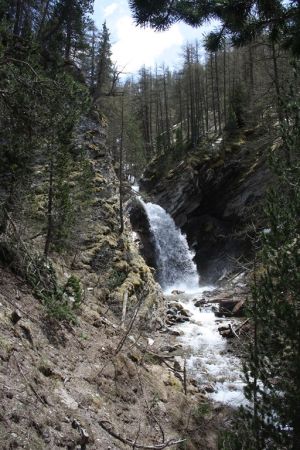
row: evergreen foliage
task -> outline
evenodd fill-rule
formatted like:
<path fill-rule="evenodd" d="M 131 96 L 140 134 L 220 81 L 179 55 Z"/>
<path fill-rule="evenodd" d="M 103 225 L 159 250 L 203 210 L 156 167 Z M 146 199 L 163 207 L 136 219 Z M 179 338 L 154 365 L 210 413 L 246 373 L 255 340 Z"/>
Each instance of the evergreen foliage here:
<path fill-rule="evenodd" d="M 95 100 L 99 100 L 100 97 L 104 95 L 109 95 L 112 91 L 113 86 L 112 85 L 113 71 L 111 57 L 111 51 L 110 34 L 106 25 L 104 21 L 100 35 L 99 41 L 98 56 L 98 61 L 96 69 L 96 83 L 94 95 Z"/>
<path fill-rule="evenodd" d="M 86 149 L 77 142 L 76 134 L 82 117 L 90 112 L 93 88 L 96 84 L 96 71 L 101 65 L 101 60 L 110 58 L 109 44 L 105 49 L 101 47 L 97 30 L 90 18 L 93 0 L 17 0 L 0 2 L 0 228 L 1 260 L 6 261 L 32 285 L 37 295 L 43 302 L 53 317 L 74 320 L 73 310 L 81 303 L 82 295 L 79 281 L 73 277 L 63 287 L 58 284 L 48 256 L 53 252 L 77 251 L 78 237 L 82 231 L 82 223 L 88 214 L 92 191 L 92 172 Z M 74 304 L 68 299 L 74 297 Z"/>
<path fill-rule="evenodd" d="M 289 164 L 283 155 L 274 154 L 273 166 L 277 174 L 278 184 L 269 194 L 266 212 L 269 222 L 269 232 L 264 235 L 261 256 L 263 272 L 257 279 L 253 288 L 253 302 L 251 313 L 255 326 L 255 338 L 251 350 L 251 359 L 246 364 L 245 371 L 247 379 L 246 395 L 253 403 L 253 408 L 246 412 L 246 418 L 250 422 L 253 433 L 251 448 L 261 449 L 278 448 L 295 450 L 300 448 L 300 298 L 300 228 L 299 224 L 300 206 L 299 124 L 300 101 L 296 99 L 291 99 L 286 109 L 289 119 L 289 124 L 283 124 L 283 146 L 288 146 L 289 153 L 293 155 L 293 165 Z"/>
<path fill-rule="evenodd" d="M 221 48 L 224 37 L 229 36 L 232 42 L 237 45 L 243 44 L 263 33 L 267 34 L 271 39 L 276 41 L 281 40 L 284 46 L 291 49 L 296 54 L 300 54 L 300 9 L 298 0 L 285 1 L 281 0 L 265 0 L 261 1 L 251 0 L 226 0 L 221 2 L 216 0 L 165 0 L 158 2 L 147 0 L 130 0 L 129 3 L 136 21 L 140 25 L 147 24 L 159 30 L 164 29 L 179 21 L 183 21 L 189 25 L 197 27 L 208 21 L 214 19 L 220 22 L 220 27 L 208 36 L 207 47 L 211 52 Z"/>

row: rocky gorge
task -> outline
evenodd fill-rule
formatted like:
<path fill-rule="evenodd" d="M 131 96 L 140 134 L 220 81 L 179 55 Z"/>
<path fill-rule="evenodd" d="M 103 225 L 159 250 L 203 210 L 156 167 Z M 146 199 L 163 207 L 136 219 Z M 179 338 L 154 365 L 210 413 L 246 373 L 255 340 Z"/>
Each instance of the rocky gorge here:
<path fill-rule="evenodd" d="M 11 222 L 6 235 L 1 235 L 0 304 L 1 351 L 0 380 L 2 388 L 1 407 L 0 448 L 55 449 L 119 449 L 131 447 L 161 449 L 175 446 L 190 449 L 216 449 L 218 431 L 226 417 L 227 405 L 215 405 L 207 398 L 207 394 L 185 370 L 185 347 L 177 340 L 182 333 L 175 330 L 172 324 L 189 320 L 189 315 L 180 303 L 167 301 L 153 277 L 153 270 L 146 265 L 133 238 L 131 226 L 127 217 L 122 237 L 119 232 L 118 183 L 106 143 L 106 130 L 97 114 L 82 121 L 76 137 L 76 146 L 88 154 L 93 177 L 93 201 L 79 233 L 76 254 L 65 257 L 58 253 L 51 254 L 51 263 L 36 266 L 46 281 L 54 270 L 56 283 L 65 287 L 72 276 L 79 280 L 82 289 L 80 304 L 74 307 L 74 293 L 68 286 L 64 300 L 66 307 L 71 308 L 73 320 L 58 320 L 45 310 L 45 305 L 40 300 L 36 290 L 26 279 L 21 261 L 13 261 L 11 252 L 14 248 L 19 224 Z M 37 166 L 34 188 L 38 197 L 38 215 L 45 212 L 46 178 Z M 31 249 L 26 239 L 21 245 L 24 258 Z M 35 252 L 43 244 L 38 235 L 34 241 Z"/>
<path fill-rule="evenodd" d="M 252 242 L 256 228 L 261 231 L 264 227 L 264 220 L 262 206 L 266 191 L 273 181 L 268 162 L 268 152 L 277 140 L 278 132 L 276 125 L 267 130 L 261 125 L 253 128 L 241 129 L 236 135 L 204 141 L 198 149 L 191 149 L 182 160 L 166 163 L 167 156 L 163 154 L 155 158 L 146 169 L 140 181 L 141 188 L 151 200 L 165 208 L 186 235 L 190 246 L 195 252 L 195 261 L 203 282 L 214 282 L 232 270 L 240 270 L 239 262 L 245 262 L 251 255 L 253 248 Z"/>

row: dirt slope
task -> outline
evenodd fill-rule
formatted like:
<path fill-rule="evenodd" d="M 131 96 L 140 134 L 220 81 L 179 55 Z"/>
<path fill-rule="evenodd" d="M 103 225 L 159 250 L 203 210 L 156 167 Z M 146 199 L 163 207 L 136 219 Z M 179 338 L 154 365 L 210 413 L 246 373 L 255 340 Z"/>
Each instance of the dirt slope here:
<path fill-rule="evenodd" d="M 200 404 L 208 404 L 192 385 L 188 385 L 188 395 L 184 395 L 182 383 L 156 354 L 161 354 L 160 348 L 163 343 L 174 343 L 174 337 L 153 331 L 150 336 L 155 342 L 150 348 L 148 339 L 150 335 L 138 327 L 134 327 L 120 350 L 120 343 L 125 334 L 116 318 L 105 305 L 96 303 L 93 295 L 87 298 L 78 319 L 78 326 L 55 322 L 46 318 L 44 309 L 32 295 L 29 287 L 20 279 L 1 267 L 0 272 L 0 331 L 0 384 L 1 388 L 0 409 L 0 448 L 4 450 L 13 448 L 38 449 L 116 449 L 131 448 L 113 437 L 102 427 L 101 423 L 122 437 L 144 445 L 157 445 L 172 439 L 177 439 L 190 434 L 189 444 L 185 447 L 175 446 L 175 448 L 214 449 L 216 419 L 213 427 L 207 425 L 215 411 L 208 409 L 202 416 Z M 166 357 L 167 364 L 172 367 L 172 360 Z"/>

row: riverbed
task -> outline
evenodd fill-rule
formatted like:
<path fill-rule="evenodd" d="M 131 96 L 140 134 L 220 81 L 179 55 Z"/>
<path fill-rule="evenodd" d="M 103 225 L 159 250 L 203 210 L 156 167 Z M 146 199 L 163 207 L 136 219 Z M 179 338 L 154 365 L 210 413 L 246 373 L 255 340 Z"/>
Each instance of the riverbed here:
<path fill-rule="evenodd" d="M 214 401 L 229 405 L 233 407 L 237 407 L 245 403 L 245 398 L 243 392 L 244 383 L 242 379 L 242 364 L 240 358 L 234 355 L 228 341 L 219 334 L 218 329 L 220 325 L 231 323 L 238 325 L 239 319 L 227 319 L 217 318 L 214 313 L 216 305 L 208 302 L 200 307 L 195 306 L 196 300 L 200 299 L 205 291 L 211 290 L 214 288 L 205 286 L 196 292 L 173 295 L 168 295 L 168 300 L 179 302 L 190 314 L 190 320 L 175 326 L 173 328 L 182 334 L 177 338 L 182 347 L 183 352 L 185 356 L 188 376 L 196 381 L 199 389 L 206 393 L 208 397 Z"/>

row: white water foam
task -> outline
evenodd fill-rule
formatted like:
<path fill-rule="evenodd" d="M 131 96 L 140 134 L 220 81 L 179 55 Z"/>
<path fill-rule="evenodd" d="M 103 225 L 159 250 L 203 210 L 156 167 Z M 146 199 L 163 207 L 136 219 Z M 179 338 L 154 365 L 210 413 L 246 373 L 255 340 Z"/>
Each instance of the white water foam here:
<path fill-rule="evenodd" d="M 226 339 L 220 336 L 218 328 L 221 319 L 217 320 L 212 309 L 212 305 L 203 306 L 201 310 L 194 305 L 197 298 L 201 298 L 203 292 L 213 290 L 212 286 L 199 287 L 199 278 L 192 253 L 189 249 L 186 238 L 176 226 L 170 215 L 157 204 L 143 203 L 149 219 L 151 229 L 155 238 L 158 274 L 158 279 L 166 295 L 170 295 L 173 290 L 185 292 L 171 298 L 178 301 L 191 313 L 190 321 L 177 326 L 178 330 L 184 333 L 179 339 L 184 347 L 187 354 L 187 365 L 189 376 L 197 380 L 200 387 L 210 385 L 214 392 L 208 394 L 211 399 L 234 407 L 246 403 L 243 391 L 244 384 L 241 377 L 241 363 L 239 359 L 228 352 Z"/>
<path fill-rule="evenodd" d="M 244 384 L 241 377 L 242 373 L 241 363 L 239 359 L 228 352 L 227 340 L 219 335 L 218 328 L 220 320 L 216 318 L 211 305 L 205 305 L 200 309 L 194 306 L 195 300 L 195 296 L 188 293 L 181 297 L 180 303 L 191 313 L 190 321 L 179 325 L 177 329 L 185 333 L 179 339 L 186 349 L 187 355 L 187 366 L 190 376 L 198 381 L 199 386 L 207 387 L 209 385 L 214 391 L 207 395 L 215 401 L 227 404 L 234 407 L 237 407 L 245 403 L 245 399 L 243 391 Z M 205 287 L 201 291 L 211 290 L 211 287 Z"/>
<path fill-rule="evenodd" d="M 151 230 L 154 236 L 156 245 L 157 268 L 158 274 L 158 280 L 165 292 L 170 292 L 176 285 L 176 289 L 181 290 L 189 289 L 194 291 L 199 290 L 199 277 L 195 263 L 193 261 L 193 254 L 190 252 L 186 238 L 176 226 L 174 221 L 170 215 L 160 206 L 152 203 L 143 203 L 149 219 Z"/>

